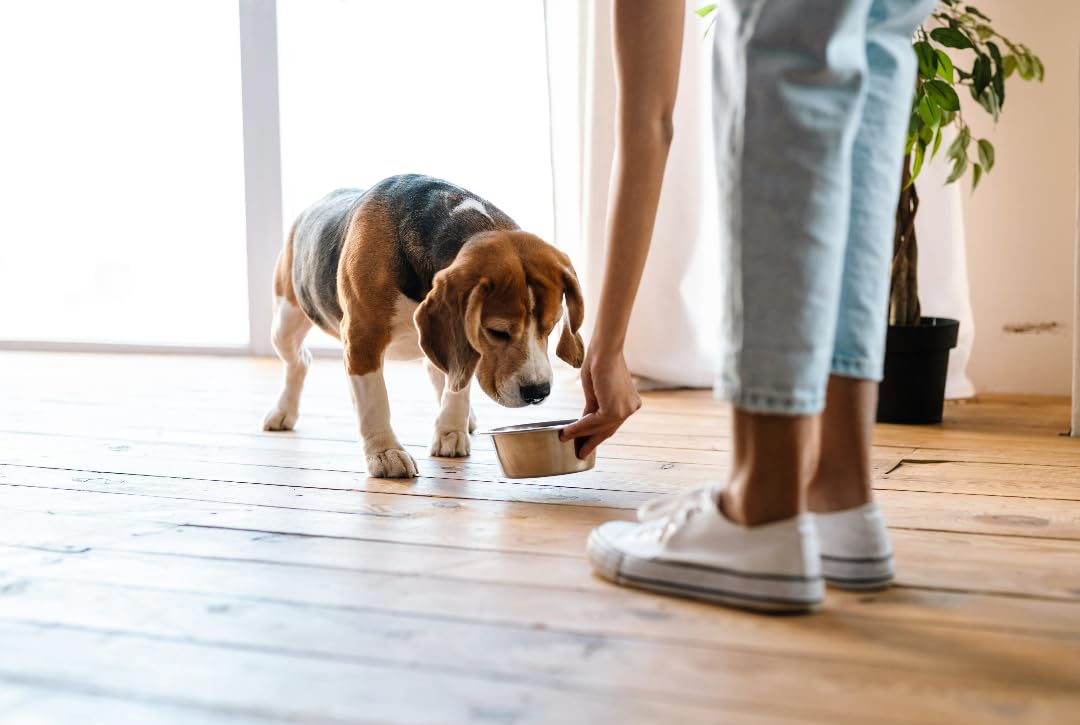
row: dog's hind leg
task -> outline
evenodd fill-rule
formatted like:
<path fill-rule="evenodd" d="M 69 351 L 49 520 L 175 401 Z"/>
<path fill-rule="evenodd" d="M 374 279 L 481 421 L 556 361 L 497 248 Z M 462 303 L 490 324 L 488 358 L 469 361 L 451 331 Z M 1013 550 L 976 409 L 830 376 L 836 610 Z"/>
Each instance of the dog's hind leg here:
<path fill-rule="evenodd" d="M 303 343 L 312 324 L 300 309 L 286 299 L 276 298 L 272 331 L 272 342 L 276 352 L 285 365 L 284 386 L 278 400 L 264 418 L 263 429 L 269 431 L 285 431 L 293 429 L 298 418 L 300 396 L 311 361 L 311 353 Z"/>
<path fill-rule="evenodd" d="M 275 300 L 271 335 L 273 347 L 285 365 L 284 387 L 277 402 L 264 417 L 263 429 L 269 431 L 293 430 L 298 417 L 300 395 L 312 357 L 303 342 L 312 326 L 311 322 L 299 307 L 292 281 L 293 245 L 294 229 L 289 235 L 276 263 L 273 285 Z"/>
<path fill-rule="evenodd" d="M 425 358 L 424 362 L 424 366 L 432 383 L 437 403 L 439 404 L 441 409 L 444 403 L 443 394 L 445 387 L 446 375 L 440 370 L 429 360 Z M 470 406 L 468 418 L 468 425 L 467 430 L 469 434 L 474 433 L 477 428 L 477 421 L 475 412 Z M 467 452 L 461 455 L 467 455 Z"/>
<path fill-rule="evenodd" d="M 448 457 L 463 457 L 470 454 L 471 447 L 469 435 L 476 428 L 475 419 L 469 404 L 469 386 L 458 392 L 453 392 L 445 384 L 445 374 L 427 360 L 425 364 L 440 404 L 440 412 L 436 420 L 434 437 L 430 450 L 431 456 Z"/>

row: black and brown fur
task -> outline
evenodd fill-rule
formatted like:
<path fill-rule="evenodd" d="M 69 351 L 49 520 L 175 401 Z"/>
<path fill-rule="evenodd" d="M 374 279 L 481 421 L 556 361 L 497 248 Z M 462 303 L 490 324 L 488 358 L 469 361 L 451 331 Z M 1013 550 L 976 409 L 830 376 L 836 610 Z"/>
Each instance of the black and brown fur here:
<path fill-rule="evenodd" d="M 489 395 L 497 386 L 497 378 L 520 362 L 507 345 L 500 356 L 498 346 L 483 329 L 483 318 L 495 315 L 509 327 L 508 334 L 520 334 L 531 315 L 545 340 L 560 317 L 565 296 L 568 318 L 556 352 L 575 367 L 581 364 L 584 349 L 578 332 L 583 318 L 581 292 L 569 258 L 534 235 L 521 231 L 509 216 L 477 195 L 445 181 L 417 174 L 389 177 L 367 190 L 339 188 L 299 215 L 276 265 L 274 294 L 300 308 L 311 322 L 342 341 L 349 375 L 362 375 L 380 368 L 384 352 L 392 340 L 395 309 L 401 296 L 420 304 L 415 319 L 423 351 L 435 365 L 448 374 L 453 390 L 467 384 L 474 372 Z"/>

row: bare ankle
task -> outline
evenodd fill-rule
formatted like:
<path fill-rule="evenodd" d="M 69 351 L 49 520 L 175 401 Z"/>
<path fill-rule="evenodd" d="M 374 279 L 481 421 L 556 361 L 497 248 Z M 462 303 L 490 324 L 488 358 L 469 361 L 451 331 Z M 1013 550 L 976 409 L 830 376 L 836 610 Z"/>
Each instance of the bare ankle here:
<path fill-rule="evenodd" d="M 800 514 L 800 502 L 797 496 L 793 497 L 777 496 L 764 497 L 748 495 L 742 486 L 730 485 L 721 492 L 717 502 L 718 507 L 723 515 L 737 524 L 750 527 L 762 525 L 792 518 Z"/>
<path fill-rule="evenodd" d="M 829 381 L 826 406 L 823 417 L 818 464 L 806 494 L 809 511 L 822 513 L 850 509 L 868 503 L 872 498 L 871 482 L 872 470 L 871 445 L 877 396 L 877 384 L 872 381 L 849 378 L 833 375 Z"/>
<path fill-rule="evenodd" d="M 816 513 L 824 513 L 850 509 L 867 504 L 872 500 L 872 490 L 868 481 L 858 479 L 826 478 L 818 476 L 814 478 L 807 491 L 807 505 L 809 510 Z"/>
<path fill-rule="evenodd" d="M 788 416 L 764 414 L 735 409 L 733 419 L 733 456 L 731 477 L 720 501 L 721 511 L 732 521 L 745 526 L 755 526 L 791 518 L 799 514 L 804 506 L 803 487 L 817 465 L 818 420 L 816 416 Z"/>

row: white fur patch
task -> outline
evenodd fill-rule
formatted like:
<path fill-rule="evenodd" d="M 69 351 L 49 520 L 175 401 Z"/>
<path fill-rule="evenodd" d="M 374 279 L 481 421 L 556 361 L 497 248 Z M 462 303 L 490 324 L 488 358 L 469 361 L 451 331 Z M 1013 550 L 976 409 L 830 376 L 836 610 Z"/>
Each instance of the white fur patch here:
<path fill-rule="evenodd" d="M 471 198 L 467 198 L 460 203 L 451 211 L 451 215 L 471 210 L 477 211 L 490 219 L 492 218 L 482 203 L 475 199 Z"/>
<path fill-rule="evenodd" d="M 536 319 L 531 317 L 526 333 L 528 344 L 526 360 L 516 376 L 522 385 L 537 383 L 550 383 L 552 378 L 552 371 L 547 351 L 541 344 Z"/>
<path fill-rule="evenodd" d="M 410 478 L 416 476 L 417 470 L 415 462 L 410 454 L 404 450 L 393 431 L 391 426 L 389 400 L 382 369 L 362 375 L 350 375 L 349 379 L 359 423 L 360 434 L 364 448 L 369 476 L 381 478 Z"/>
<path fill-rule="evenodd" d="M 391 341 L 384 354 L 385 359 L 398 361 L 415 360 L 423 357 L 423 352 L 419 345 L 419 337 L 414 320 L 415 312 L 419 304 L 400 293 L 395 303 Z"/>
<path fill-rule="evenodd" d="M 292 430 L 298 418 L 300 397 L 312 356 L 303 343 L 312 325 L 301 310 L 283 298 L 276 297 L 272 327 L 272 343 L 278 355 L 285 364 L 284 386 L 277 402 L 264 418 L 263 429 L 269 431 Z"/>
<path fill-rule="evenodd" d="M 430 451 L 431 455 L 442 457 L 460 457 L 469 455 L 471 450 L 469 435 L 471 423 L 470 388 L 466 387 L 460 391 L 454 392 L 432 373 L 432 380 L 437 388 L 442 388 L 440 399 L 440 412 L 436 420 L 434 437 Z M 438 374 L 442 375 L 441 371 L 435 370 Z"/>
<path fill-rule="evenodd" d="M 552 377 L 552 372 L 546 348 L 541 345 L 537 321 L 535 317 L 536 302 L 534 293 L 531 286 L 528 290 L 529 304 L 529 322 L 526 332 L 526 336 L 528 347 L 526 360 L 517 376 L 521 384 L 544 382 L 550 384 Z"/>
<path fill-rule="evenodd" d="M 349 380 L 359 424 L 361 438 L 368 454 L 391 447 L 400 447 L 391 427 L 389 400 L 381 368 L 363 375 L 350 375 Z"/>
<path fill-rule="evenodd" d="M 537 323 L 534 317 L 530 317 L 529 323 L 525 331 L 527 350 L 526 359 L 516 373 L 500 382 L 497 389 L 500 404 L 510 407 L 521 407 L 527 402 L 522 398 L 520 388 L 524 386 L 546 383 L 550 386 L 553 375 L 547 352 L 539 337 Z"/>

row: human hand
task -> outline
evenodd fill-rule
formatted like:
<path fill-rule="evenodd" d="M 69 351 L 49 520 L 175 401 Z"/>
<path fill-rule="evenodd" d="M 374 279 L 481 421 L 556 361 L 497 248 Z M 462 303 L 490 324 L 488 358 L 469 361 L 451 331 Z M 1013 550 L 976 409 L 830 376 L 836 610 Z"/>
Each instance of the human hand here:
<path fill-rule="evenodd" d="M 621 352 L 613 354 L 595 353 L 591 346 L 581 367 L 581 380 L 586 402 L 582 418 L 562 430 L 559 437 L 564 441 L 578 438 L 577 453 L 578 458 L 584 460 L 597 446 L 616 432 L 623 422 L 641 407 L 641 400 Z"/>

